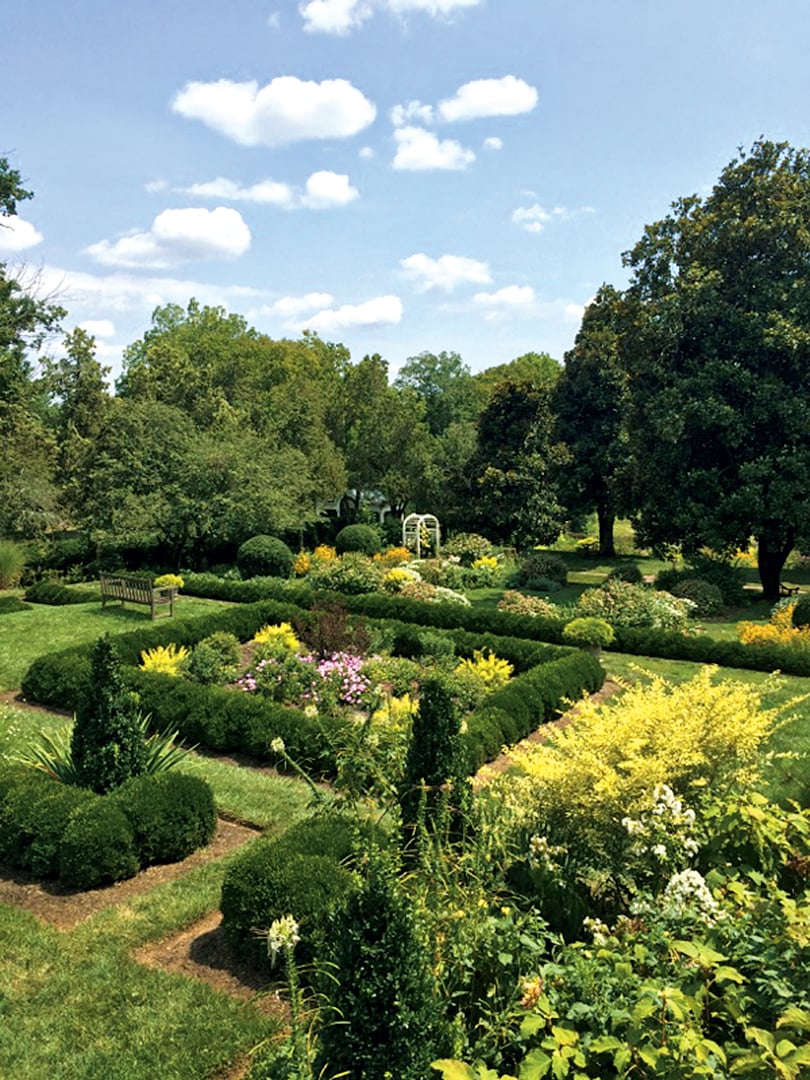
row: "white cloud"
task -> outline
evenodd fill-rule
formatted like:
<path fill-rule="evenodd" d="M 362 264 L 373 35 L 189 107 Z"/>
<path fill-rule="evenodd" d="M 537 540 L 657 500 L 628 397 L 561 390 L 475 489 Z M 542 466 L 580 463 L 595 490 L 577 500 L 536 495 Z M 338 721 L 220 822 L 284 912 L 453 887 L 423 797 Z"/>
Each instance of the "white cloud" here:
<path fill-rule="evenodd" d="M 103 240 L 86 248 L 86 253 L 104 265 L 132 268 L 140 267 L 162 269 L 185 260 L 217 256 L 232 257 L 243 254 L 250 246 L 251 234 L 240 214 L 232 208 L 218 207 L 213 210 L 199 208 L 167 209 L 157 216 L 148 232 L 134 232 L 113 242 Z"/>
<path fill-rule="evenodd" d="M 268 204 L 288 208 L 294 204 L 294 190 L 287 183 L 265 180 L 246 187 L 226 178 L 219 177 L 212 181 L 194 184 L 180 191 L 196 197 L 226 199 L 232 201 L 244 201 Z"/>
<path fill-rule="evenodd" d="M 287 210 L 299 208 L 322 209 L 345 206 L 358 197 L 359 191 L 350 184 L 348 175 L 322 170 L 310 175 L 303 190 L 297 189 L 288 184 L 267 179 L 246 187 L 234 181 L 220 177 L 212 181 L 195 184 L 181 191 L 188 195 L 268 204 Z"/>
<path fill-rule="evenodd" d="M 319 32 L 330 33 L 342 36 L 361 26 L 372 14 L 371 5 L 365 0 L 309 0 L 299 5 L 299 10 L 304 19 L 304 30 L 308 32 Z"/>
<path fill-rule="evenodd" d="M 358 155 L 361 159 L 368 160 L 372 159 L 376 156 L 375 151 L 372 147 L 368 146 L 364 146 L 358 151 Z"/>
<path fill-rule="evenodd" d="M 384 0 L 385 4 L 390 11 L 396 14 L 403 14 L 414 11 L 423 12 L 434 17 L 442 16 L 446 17 L 451 15 L 457 10 L 479 6 L 484 0 Z"/>
<path fill-rule="evenodd" d="M 423 104 L 417 100 L 413 100 L 407 103 L 394 106 L 391 110 L 390 117 L 392 124 L 396 127 L 407 126 L 410 121 L 416 121 L 422 124 L 433 124 L 433 106 Z"/>
<path fill-rule="evenodd" d="M 250 314 L 261 314 L 280 317 L 290 320 L 298 318 L 306 312 L 314 312 L 322 310 L 334 302 L 334 297 L 328 293 L 311 292 L 299 297 L 289 296 L 280 298 L 271 304 L 263 306 Z"/>
<path fill-rule="evenodd" d="M 147 276 L 116 272 L 108 274 L 95 274 L 68 270 L 48 265 L 38 272 L 45 295 L 53 295 L 59 302 L 73 312 L 80 308 L 93 318 L 102 318 L 103 313 L 115 312 L 123 316 L 129 313 L 149 313 L 157 306 L 174 303 L 186 306 L 191 297 L 196 297 L 202 305 L 243 307 L 246 301 L 260 300 L 266 293 L 251 286 L 221 286 L 195 280 L 161 276 Z"/>
<path fill-rule="evenodd" d="M 531 111 L 537 103 L 538 97 L 537 90 L 523 80 L 510 75 L 497 79 L 484 79 L 468 82 L 460 87 L 453 98 L 441 101 L 437 109 L 442 120 L 449 122 L 496 116 L 511 116 Z"/>
<path fill-rule="evenodd" d="M 324 209 L 344 206 L 355 200 L 358 196 L 358 190 L 350 184 L 348 175 L 335 173 L 327 170 L 314 172 L 307 180 L 305 193 L 301 196 L 301 205 L 311 209 Z"/>
<path fill-rule="evenodd" d="M 393 325 L 401 322 L 403 307 L 401 300 L 395 294 L 375 298 L 357 305 L 344 305 L 336 309 L 323 310 L 308 318 L 301 323 L 300 329 L 309 329 L 325 334 L 361 326 Z"/>
<path fill-rule="evenodd" d="M 169 186 L 168 182 L 163 179 L 157 179 L 148 182 L 144 185 L 145 189 L 148 193 L 158 193 L 167 190 Z"/>
<path fill-rule="evenodd" d="M 425 291 L 436 288 L 449 292 L 464 283 L 485 284 L 492 280 L 488 264 L 468 257 L 445 254 L 436 259 L 430 257 L 423 253 L 416 253 L 400 261 L 401 265 L 409 277 L 416 281 L 418 290 Z"/>
<path fill-rule="evenodd" d="M 273 147 L 305 139 L 343 138 L 354 135 L 372 123 L 376 115 L 375 105 L 347 80 L 335 79 L 319 82 L 301 80 L 293 76 L 279 76 L 261 88 L 256 80 L 239 83 L 224 79 L 209 83 L 189 82 L 174 98 L 172 105 L 174 111 L 188 118 L 200 120 L 208 126 L 243 145 Z"/>
<path fill-rule="evenodd" d="M 321 32 L 343 36 L 362 26 L 373 14 L 375 10 L 385 11 L 401 17 L 417 11 L 431 16 L 448 18 L 459 10 L 478 6 L 484 0 L 303 0 L 299 5 L 299 11 L 304 20 L 304 30 L 308 32 Z"/>
<path fill-rule="evenodd" d="M 511 218 L 512 222 L 533 233 L 540 233 L 549 223 L 564 221 L 580 214 L 594 212 L 593 207 L 586 206 L 573 210 L 569 210 L 563 207 L 555 207 L 551 209 L 547 209 L 535 202 L 532 206 L 515 209 Z"/>
<path fill-rule="evenodd" d="M 281 15 L 279 11 L 275 11 L 268 16 L 267 21 L 268 27 L 273 30 L 279 30 L 281 26 Z"/>
<path fill-rule="evenodd" d="M 14 253 L 26 250 L 40 243 L 44 239 L 38 231 L 31 223 L 15 215 L 0 215 L 0 251 Z"/>
<path fill-rule="evenodd" d="M 513 308 L 530 304 L 534 302 L 535 296 L 533 288 L 529 286 L 510 285 L 493 292 L 480 292 L 474 295 L 473 302 L 485 308 Z"/>
<path fill-rule="evenodd" d="M 79 328 L 83 330 L 90 335 L 96 338 L 115 337 L 115 328 L 113 323 L 108 319 L 88 319 L 79 323 Z"/>
<path fill-rule="evenodd" d="M 483 144 L 484 150 L 497 151 L 503 149 L 503 142 L 501 138 L 497 137 L 489 137 L 484 140 Z"/>
<path fill-rule="evenodd" d="M 465 169 L 475 158 L 475 154 L 454 140 L 439 140 L 435 134 L 424 129 L 409 126 L 394 130 L 394 137 L 397 143 L 397 150 L 393 163 L 393 168 L 401 170 L 428 170 L 432 169 L 451 170 Z"/>

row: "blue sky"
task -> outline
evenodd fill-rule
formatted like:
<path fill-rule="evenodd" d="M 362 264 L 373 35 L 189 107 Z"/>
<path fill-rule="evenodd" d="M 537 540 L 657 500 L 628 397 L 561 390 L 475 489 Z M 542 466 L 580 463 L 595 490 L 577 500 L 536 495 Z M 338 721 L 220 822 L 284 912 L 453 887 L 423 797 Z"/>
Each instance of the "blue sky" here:
<path fill-rule="evenodd" d="M 759 136 L 810 146 L 810 14 L 806 0 L 556 0 L 94 0 L 31 0 L 5 10 L 0 85 L 0 148 L 37 194 L 0 233 L 0 257 L 70 309 L 65 328 L 83 324 L 96 335 L 102 360 L 118 371 L 122 348 L 143 334 L 156 304 L 197 299 L 235 311 L 271 337 L 298 336 L 305 327 L 348 346 L 354 359 L 380 351 L 395 372 L 408 356 L 455 349 L 474 372 L 536 349 L 560 358 L 573 341 L 584 305 L 603 281 L 624 285 L 621 255 L 681 195 L 707 192 L 725 164 Z"/>

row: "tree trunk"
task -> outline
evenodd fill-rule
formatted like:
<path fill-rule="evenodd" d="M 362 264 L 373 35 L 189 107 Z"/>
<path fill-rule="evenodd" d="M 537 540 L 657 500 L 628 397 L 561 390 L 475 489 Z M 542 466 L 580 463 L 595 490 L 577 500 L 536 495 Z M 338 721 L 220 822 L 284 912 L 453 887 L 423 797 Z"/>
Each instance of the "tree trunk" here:
<path fill-rule="evenodd" d="M 601 556 L 611 558 L 615 557 L 615 553 L 614 537 L 613 533 L 615 520 L 615 513 L 601 505 L 597 507 L 597 512 L 599 528 L 599 551 Z"/>
<path fill-rule="evenodd" d="M 764 599 L 775 602 L 780 598 L 780 579 L 783 566 L 794 545 L 795 536 L 790 531 L 788 539 L 765 536 L 757 536 L 758 550 L 758 568 Z"/>

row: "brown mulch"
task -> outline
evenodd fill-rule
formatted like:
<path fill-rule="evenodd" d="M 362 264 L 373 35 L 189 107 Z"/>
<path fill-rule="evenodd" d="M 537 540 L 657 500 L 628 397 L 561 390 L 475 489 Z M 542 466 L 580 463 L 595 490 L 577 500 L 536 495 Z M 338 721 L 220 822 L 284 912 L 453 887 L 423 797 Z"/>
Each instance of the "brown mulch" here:
<path fill-rule="evenodd" d="M 173 881 L 200 865 L 229 853 L 261 833 L 255 829 L 220 819 L 215 836 L 208 845 L 179 862 L 149 867 L 131 878 L 108 886 L 88 891 L 76 891 L 57 881 L 43 881 L 19 869 L 0 865 L 0 901 L 19 907 L 60 930 L 69 930 L 96 913 L 114 905 L 125 904 L 159 885 Z"/>

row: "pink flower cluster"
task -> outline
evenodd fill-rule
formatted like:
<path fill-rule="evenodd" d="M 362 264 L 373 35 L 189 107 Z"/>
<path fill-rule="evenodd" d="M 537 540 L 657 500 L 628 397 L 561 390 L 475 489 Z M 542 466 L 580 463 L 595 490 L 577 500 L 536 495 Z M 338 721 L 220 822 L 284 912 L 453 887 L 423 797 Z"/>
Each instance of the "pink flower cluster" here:
<path fill-rule="evenodd" d="M 364 695 L 369 688 L 370 682 L 362 672 L 364 660 L 356 655 L 344 652 L 336 652 L 318 661 L 315 669 L 319 678 L 335 694 L 339 701 L 354 707 L 360 706 Z M 322 696 L 316 687 L 313 687 L 312 699 L 318 702 Z M 316 663 L 316 658 L 312 655 L 301 658 L 306 662 Z"/>

